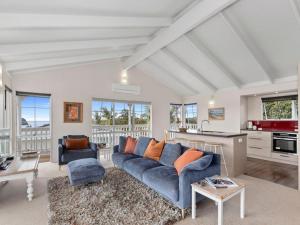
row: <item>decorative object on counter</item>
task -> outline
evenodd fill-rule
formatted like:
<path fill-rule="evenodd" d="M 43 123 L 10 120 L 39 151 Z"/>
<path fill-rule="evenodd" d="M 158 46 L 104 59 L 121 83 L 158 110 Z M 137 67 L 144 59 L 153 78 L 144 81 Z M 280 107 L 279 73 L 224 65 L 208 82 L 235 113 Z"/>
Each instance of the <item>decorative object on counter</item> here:
<path fill-rule="evenodd" d="M 252 121 L 248 121 L 247 125 L 247 129 L 253 129 L 253 122 Z"/>
<path fill-rule="evenodd" d="M 107 146 L 106 143 L 99 143 L 98 146 L 99 149 L 107 148 L 105 147 Z"/>
<path fill-rule="evenodd" d="M 208 111 L 208 119 L 211 120 L 225 120 L 225 108 L 223 107 L 219 108 L 209 108 Z"/>
<path fill-rule="evenodd" d="M 64 123 L 82 123 L 83 121 L 83 103 L 71 102 L 64 102 Z"/>
<path fill-rule="evenodd" d="M 187 132 L 187 128 L 183 127 L 180 127 L 179 130 L 179 132 L 186 133 Z"/>
<path fill-rule="evenodd" d="M 253 125 L 252 129 L 255 130 L 257 130 L 257 126 L 255 125 Z"/>

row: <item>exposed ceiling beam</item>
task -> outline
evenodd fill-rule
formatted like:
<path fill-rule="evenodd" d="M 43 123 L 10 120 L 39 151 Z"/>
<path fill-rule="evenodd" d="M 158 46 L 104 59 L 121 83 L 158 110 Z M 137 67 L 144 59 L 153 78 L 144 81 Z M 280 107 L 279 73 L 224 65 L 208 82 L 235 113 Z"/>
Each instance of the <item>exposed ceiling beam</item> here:
<path fill-rule="evenodd" d="M 147 59 L 146 62 L 150 64 L 151 66 L 156 68 L 160 70 L 163 73 L 167 75 L 170 79 L 171 80 L 172 80 L 179 83 L 180 84 L 184 87 L 184 88 L 189 90 L 195 94 L 199 94 L 199 91 L 195 89 L 187 84 L 178 80 L 175 76 L 156 63 L 152 60 L 151 59 Z"/>
<path fill-rule="evenodd" d="M 74 15 L 56 15 L 34 14 L 8 13 L 0 13 L 0 29 L 13 29 L 36 28 L 112 28 L 135 27 L 162 27 L 169 26 L 172 22 L 172 18 L 156 17 L 123 17 L 101 16 Z"/>
<path fill-rule="evenodd" d="M 17 55 L 37 53 L 47 52 L 72 50 L 87 49 L 103 48 L 107 47 L 116 48 L 123 46 L 129 46 L 143 44 L 147 43 L 150 39 L 146 37 L 138 37 L 140 38 L 135 38 L 113 39 L 94 40 L 86 41 L 82 41 L 60 42 L 50 42 L 40 43 L 24 44 L 20 44 L 0 45 L 0 56 L 11 55 Z"/>
<path fill-rule="evenodd" d="M 192 45 L 195 49 L 199 51 L 207 57 L 213 64 L 219 68 L 223 73 L 235 86 L 239 88 L 241 87 L 241 83 L 225 65 L 208 49 L 202 42 L 191 33 L 188 34 L 182 37 L 183 38 Z"/>
<path fill-rule="evenodd" d="M 217 89 L 217 87 L 215 86 L 209 81 L 199 73 L 190 66 L 181 60 L 180 58 L 170 51 L 167 49 L 165 48 L 161 50 L 164 54 L 171 58 L 171 59 L 185 70 L 195 78 L 197 79 L 206 86 L 212 91 L 215 92 Z"/>
<path fill-rule="evenodd" d="M 261 68 L 265 75 L 265 77 L 268 81 L 272 83 L 274 82 L 274 78 L 272 74 L 272 72 L 269 65 L 268 66 L 265 60 L 262 56 L 261 52 L 259 52 L 256 46 L 252 43 L 244 32 L 236 27 L 230 20 L 228 16 L 224 13 L 219 13 L 220 17 L 223 21 L 228 27 L 235 36 L 239 39 L 241 44 L 245 47 L 256 62 L 259 67 Z"/>
<path fill-rule="evenodd" d="M 11 63 L 7 63 L 6 66 L 7 70 L 12 72 L 15 71 L 32 69 L 37 68 L 49 67 L 62 65 L 73 64 L 88 62 L 97 61 L 107 59 L 121 58 L 122 57 L 131 55 L 133 52 L 130 50 L 124 50 L 126 51 L 121 51 L 102 54 L 92 55 L 63 58 L 51 59 L 46 59 L 31 61 L 27 61 Z"/>
<path fill-rule="evenodd" d="M 127 59 L 124 63 L 124 69 L 128 69 L 132 67 L 150 56 L 162 48 L 174 41 L 181 36 L 194 28 L 204 22 L 224 9 L 239 0 L 202 0 L 196 5 L 178 19 L 171 25 L 151 40 L 147 45 L 143 47 L 139 50 L 132 56 Z"/>
<path fill-rule="evenodd" d="M 300 26 L 300 9 L 298 5 L 296 0 L 289 0 L 291 6 L 294 14 L 296 18 L 296 19 Z"/>
<path fill-rule="evenodd" d="M 171 89 L 176 93 L 180 94 L 182 96 L 189 96 L 199 94 L 194 92 L 190 89 L 191 88 L 184 85 L 184 84 L 177 80 L 171 75 L 164 70 L 161 69 L 157 64 L 152 61 L 148 59 L 136 65 L 136 68 L 141 70 L 162 84 Z"/>

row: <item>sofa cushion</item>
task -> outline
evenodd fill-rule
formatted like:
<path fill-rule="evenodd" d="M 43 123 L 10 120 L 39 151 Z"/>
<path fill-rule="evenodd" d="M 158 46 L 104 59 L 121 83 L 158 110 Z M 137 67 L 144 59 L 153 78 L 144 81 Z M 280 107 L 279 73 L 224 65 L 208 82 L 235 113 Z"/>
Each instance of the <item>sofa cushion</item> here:
<path fill-rule="evenodd" d="M 120 136 L 119 139 L 118 151 L 120 152 L 124 152 L 125 150 L 126 143 L 127 139 L 128 138 L 124 136 Z"/>
<path fill-rule="evenodd" d="M 134 158 L 136 159 L 131 159 L 124 162 L 123 166 L 124 170 L 139 180 L 142 180 L 142 176 L 144 172 L 145 171 L 152 168 L 156 167 L 161 166 L 161 164 L 155 160 L 143 158 Z"/>
<path fill-rule="evenodd" d="M 171 144 L 167 143 L 164 147 L 162 154 L 160 158 L 160 163 L 167 166 L 174 166 L 174 161 L 175 163 L 176 159 L 180 157 L 181 153 L 181 145 L 177 143 L 178 144 Z"/>
<path fill-rule="evenodd" d="M 144 154 L 152 138 L 146 137 L 139 137 L 136 147 L 134 151 L 135 154 L 140 156 L 144 156 Z"/>
<path fill-rule="evenodd" d="M 200 158 L 204 155 L 204 152 L 198 150 L 194 148 L 192 148 L 186 151 L 175 161 L 174 165 L 178 173 L 179 174 L 180 174 L 183 168 L 190 163 Z"/>
<path fill-rule="evenodd" d="M 173 201 L 178 201 L 179 195 L 179 177 L 175 168 L 173 167 L 165 166 L 161 166 L 159 167 L 153 168 L 148 170 L 144 172 L 143 177 L 143 182 L 164 196 L 168 198 Z"/>
<path fill-rule="evenodd" d="M 137 142 L 138 141 L 134 138 L 130 136 L 127 137 L 127 138 L 124 152 L 127 153 L 132 154 L 134 153 Z"/>
<path fill-rule="evenodd" d="M 189 170 L 204 170 L 211 164 L 213 157 L 213 155 L 209 154 L 210 155 L 206 155 L 197 160 L 194 161 L 185 166 L 182 171 Z"/>
<path fill-rule="evenodd" d="M 123 168 L 123 163 L 128 160 L 136 158 L 140 158 L 141 157 L 133 154 L 128 154 L 117 152 L 112 154 L 112 159 L 113 163 L 119 167 L 119 168 Z"/>
<path fill-rule="evenodd" d="M 86 158 L 95 158 L 97 156 L 97 152 L 94 151 L 90 149 L 80 149 L 82 150 L 74 151 L 68 151 L 70 150 L 64 151 L 64 152 L 61 158 L 61 161 L 65 163 L 70 162 L 74 160 L 76 160 Z"/>
<path fill-rule="evenodd" d="M 144 154 L 144 157 L 149 158 L 154 160 L 159 161 L 160 158 L 165 144 L 164 140 L 159 142 L 155 141 L 157 140 L 152 139 L 148 145 L 148 146 Z"/>

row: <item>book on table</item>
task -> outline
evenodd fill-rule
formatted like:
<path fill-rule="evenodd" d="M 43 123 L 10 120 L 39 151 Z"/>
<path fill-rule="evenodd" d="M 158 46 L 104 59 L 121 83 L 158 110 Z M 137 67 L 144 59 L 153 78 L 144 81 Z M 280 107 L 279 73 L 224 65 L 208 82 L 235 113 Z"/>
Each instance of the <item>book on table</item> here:
<path fill-rule="evenodd" d="M 209 185 L 214 188 L 227 188 L 236 187 L 238 186 L 234 181 L 227 177 L 222 177 L 215 176 L 211 177 L 205 178 L 205 180 L 207 183 Z"/>

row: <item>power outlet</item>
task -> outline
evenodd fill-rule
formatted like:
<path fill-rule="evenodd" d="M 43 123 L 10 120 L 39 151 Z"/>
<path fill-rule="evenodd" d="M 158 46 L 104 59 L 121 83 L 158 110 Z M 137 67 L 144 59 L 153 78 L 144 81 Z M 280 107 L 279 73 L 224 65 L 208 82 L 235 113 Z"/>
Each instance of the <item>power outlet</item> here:
<path fill-rule="evenodd" d="M 238 141 L 239 143 L 243 143 L 243 139 L 241 138 L 239 138 Z"/>

